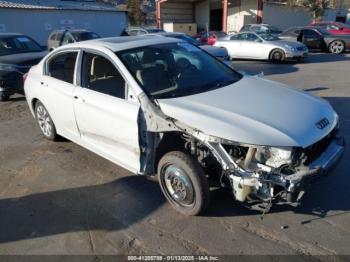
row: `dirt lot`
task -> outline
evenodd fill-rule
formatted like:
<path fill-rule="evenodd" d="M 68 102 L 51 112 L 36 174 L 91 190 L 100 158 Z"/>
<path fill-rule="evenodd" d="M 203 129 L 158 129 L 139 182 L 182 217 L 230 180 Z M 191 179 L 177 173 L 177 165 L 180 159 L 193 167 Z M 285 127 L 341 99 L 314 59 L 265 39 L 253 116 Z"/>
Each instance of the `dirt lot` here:
<path fill-rule="evenodd" d="M 348 148 L 340 164 L 326 177 L 313 185 L 307 192 L 300 207 L 275 207 L 261 221 L 260 214 L 243 208 L 234 203 L 229 193 L 213 191 L 211 205 L 206 215 L 201 217 L 185 217 L 178 214 L 166 203 L 157 183 L 144 177 L 137 177 L 88 151 L 68 141 L 54 143 L 44 140 L 30 114 L 24 99 L 19 96 L 0 105 L 0 254 L 270 254 L 350 254 L 350 160 Z M 233 61 L 236 68 L 253 74 L 264 71 L 267 78 L 291 84 L 330 101 L 340 116 L 342 132 L 350 142 L 350 86 L 349 65 L 350 55 L 336 56 L 325 54 L 312 54 L 307 62 L 299 64 L 272 65 L 264 62 L 244 61 Z"/>

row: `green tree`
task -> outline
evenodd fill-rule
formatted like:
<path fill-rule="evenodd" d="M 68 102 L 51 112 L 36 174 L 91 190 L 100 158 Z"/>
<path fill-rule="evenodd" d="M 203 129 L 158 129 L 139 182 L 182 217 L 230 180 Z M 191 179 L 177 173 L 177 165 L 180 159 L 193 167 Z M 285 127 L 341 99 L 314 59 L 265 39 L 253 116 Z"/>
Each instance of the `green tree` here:
<path fill-rule="evenodd" d="M 330 0 L 287 0 L 288 5 L 292 6 L 296 6 L 296 5 L 300 6 L 300 5 L 305 7 L 309 9 L 312 14 L 313 18 L 316 19 L 322 17 L 326 8 L 328 8 L 330 4 Z"/>
<path fill-rule="evenodd" d="M 129 21 L 131 25 L 140 26 L 144 24 L 146 20 L 146 16 L 142 9 L 143 3 L 143 1 L 141 0 L 127 0 L 127 6 Z"/>

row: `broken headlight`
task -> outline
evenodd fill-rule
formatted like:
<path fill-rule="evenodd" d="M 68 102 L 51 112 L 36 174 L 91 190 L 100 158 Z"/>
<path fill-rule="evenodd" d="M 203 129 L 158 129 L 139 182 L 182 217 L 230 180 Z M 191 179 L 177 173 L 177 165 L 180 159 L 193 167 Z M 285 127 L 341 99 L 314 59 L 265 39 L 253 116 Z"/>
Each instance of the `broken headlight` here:
<path fill-rule="evenodd" d="M 268 166 L 275 168 L 278 168 L 283 165 L 292 163 L 293 153 L 293 148 L 287 148 L 267 147 L 262 147 L 257 150 L 256 157 L 259 162 L 264 163 Z"/>

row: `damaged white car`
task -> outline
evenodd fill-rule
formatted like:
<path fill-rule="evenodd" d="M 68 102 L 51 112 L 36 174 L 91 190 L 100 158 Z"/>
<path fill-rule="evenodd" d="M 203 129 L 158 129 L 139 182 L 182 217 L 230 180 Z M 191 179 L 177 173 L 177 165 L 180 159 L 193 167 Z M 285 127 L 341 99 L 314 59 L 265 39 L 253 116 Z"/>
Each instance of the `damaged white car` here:
<path fill-rule="evenodd" d="M 266 212 L 273 203 L 297 203 L 302 195 L 304 182 L 310 178 L 322 176 L 340 157 L 344 149 L 344 143 L 338 132 L 338 116 L 328 102 L 284 85 L 255 76 L 244 76 L 200 49 L 183 41 L 170 38 L 128 37 L 118 37 L 77 43 L 61 47 L 50 53 L 36 66 L 31 69 L 25 81 L 26 99 L 45 137 L 54 141 L 59 134 L 84 147 L 137 174 L 151 176 L 157 175 L 163 193 L 174 208 L 185 215 L 196 215 L 204 211 L 208 205 L 210 188 L 219 187 L 230 188 L 235 199 L 248 207 Z"/>

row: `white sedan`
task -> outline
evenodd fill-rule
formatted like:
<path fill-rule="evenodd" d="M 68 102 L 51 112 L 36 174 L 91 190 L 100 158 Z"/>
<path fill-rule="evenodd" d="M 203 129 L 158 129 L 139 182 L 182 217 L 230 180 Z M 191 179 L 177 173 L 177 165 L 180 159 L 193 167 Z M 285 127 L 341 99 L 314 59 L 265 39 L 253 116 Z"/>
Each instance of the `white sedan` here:
<path fill-rule="evenodd" d="M 176 210 L 186 215 L 196 215 L 204 211 L 209 202 L 209 188 L 214 185 L 230 188 L 236 200 L 253 208 L 266 212 L 273 202 L 290 203 L 299 201 L 305 180 L 312 176 L 320 176 L 334 164 L 342 154 L 344 147 L 343 141 L 338 133 L 338 117 L 329 103 L 284 85 L 254 76 L 242 75 L 197 47 L 183 41 L 170 38 L 141 37 L 110 38 L 76 43 L 57 48 L 29 71 L 25 81 L 25 91 L 27 102 L 43 134 L 47 139 L 54 140 L 60 135 L 137 174 L 149 176 L 157 175 L 164 195 Z"/>
<path fill-rule="evenodd" d="M 228 52 L 231 59 L 250 59 L 267 60 L 279 62 L 287 60 L 299 60 L 308 56 L 308 48 L 302 43 L 282 40 L 275 36 L 268 33 L 263 32 L 259 33 L 251 32 L 241 32 L 230 37 L 230 39 L 216 41 L 215 46 L 227 49 Z"/>

